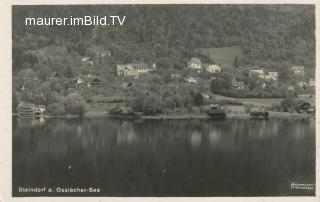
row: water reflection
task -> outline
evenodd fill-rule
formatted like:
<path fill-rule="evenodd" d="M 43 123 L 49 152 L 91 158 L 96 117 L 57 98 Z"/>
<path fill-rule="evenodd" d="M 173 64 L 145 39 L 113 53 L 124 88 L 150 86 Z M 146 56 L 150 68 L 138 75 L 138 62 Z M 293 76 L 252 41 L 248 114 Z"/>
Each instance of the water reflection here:
<path fill-rule="evenodd" d="M 13 118 L 13 194 L 18 197 L 24 194 L 16 192 L 18 186 L 76 186 L 80 185 L 101 188 L 103 196 L 224 196 L 289 195 L 314 195 L 313 191 L 296 192 L 289 189 L 288 182 L 296 179 L 311 183 L 315 183 L 315 125 L 314 120 L 293 120 L 282 119 L 260 120 L 249 120 L 233 119 L 220 122 L 205 120 L 155 121 L 133 122 L 104 119 L 48 119 L 39 127 L 26 127 L 18 120 Z M 72 173 L 65 172 L 72 164 Z"/>
<path fill-rule="evenodd" d="M 221 138 L 222 134 L 222 131 L 220 130 L 214 129 L 214 128 L 210 130 L 209 133 L 209 141 L 211 146 L 212 144 L 212 146 L 220 143 Z"/>
<path fill-rule="evenodd" d="M 191 135 L 191 141 L 190 139 L 192 147 L 195 148 L 199 147 L 201 142 L 201 131 L 196 130 L 192 132 Z"/>
<path fill-rule="evenodd" d="M 133 125 L 131 122 L 123 122 L 118 129 L 117 132 L 116 139 L 117 137 L 117 145 L 129 145 L 133 143 L 134 141 L 138 141 L 138 138 L 135 132 L 135 128 L 134 130 Z"/>
<path fill-rule="evenodd" d="M 41 126 L 45 124 L 45 118 L 43 117 L 24 117 L 20 118 L 21 117 L 17 118 L 19 127 L 30 127 Z"/>

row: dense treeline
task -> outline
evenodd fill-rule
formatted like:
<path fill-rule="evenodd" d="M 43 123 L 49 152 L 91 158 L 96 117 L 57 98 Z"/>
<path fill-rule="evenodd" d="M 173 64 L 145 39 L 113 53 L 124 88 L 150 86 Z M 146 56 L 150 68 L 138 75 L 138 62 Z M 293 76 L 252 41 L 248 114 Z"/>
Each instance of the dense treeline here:
<path fill-rule="evenodd" d="M 135 60 L 141 60 L 149 62 L 156 60 L 165 68 L 171 67 L 182 68 L 184 63 L 183 59 L 192 56 L 198 48 L 241 45 L 245 54 L 244 63 L 251 65 L 256 64 L 271 67 L 278 67 L 285 63 L 303 65 L 309 68 L 315 68 L 315 37 L 314 6 L 310 5 L 267 5 L 181 5 L 117 5 L 103 6 L 99 5 L 91 6 L 15 6 L 13 12 L 14 66 L 14 70 L 21 68 L 23 60 L 19 59 L 19 54 L 26 49 L 32 49 L 56 43 L 62 43 L 80 54 L 84 54 L 85 47 L 90 43 L 100 44 L 113 51 L 116 62 L 127 62 Z M 112 15 L 127 15 L 124 26 L 113 28 L 108 27 L 78 26 L 70 27 L 64 26 L 24 26 L 24 17 L 75 17 L 87 15 L 95 16 Z"/>

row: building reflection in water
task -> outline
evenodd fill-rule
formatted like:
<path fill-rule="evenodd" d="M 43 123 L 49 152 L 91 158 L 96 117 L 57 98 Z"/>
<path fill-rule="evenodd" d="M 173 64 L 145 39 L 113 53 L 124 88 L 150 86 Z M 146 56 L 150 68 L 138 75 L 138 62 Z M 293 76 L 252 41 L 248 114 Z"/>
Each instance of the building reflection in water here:
<path fill-rule="evenodd" d="M 191 134 L 191 140 L 190 138 L 192 148 L 198 148 L 200 146 L 202 137 L 201 131 L 197 130 L 194 130 Z"/>
<path fill-rule="evenodd" d="M 220 143 L 221 139 L 221 134 L 222 136 L 221 130 L 219 130 L 215 128 L 211 128 L 209 132 L 209 142 L 211 146 L 212 144 L 212 146 Z"/>
<path fill-rule="evenodd" d="M 29 127 L 40 126 L 45 124 L 45 118 L 43 117 L 22 117 L 24 118 L 20 118 L 16 119 L 18 120 L 18 125 L 21 127 Z"/>
<path fill-rule="evenodd" d="M 136 141 L 138 141 L 138 137 L 132 125 L 132 123 L 128 122 L 123 122 L 120 127 L 117 131 L 116 137 L 117 145 L 129 145 L 135 142 Z"/>

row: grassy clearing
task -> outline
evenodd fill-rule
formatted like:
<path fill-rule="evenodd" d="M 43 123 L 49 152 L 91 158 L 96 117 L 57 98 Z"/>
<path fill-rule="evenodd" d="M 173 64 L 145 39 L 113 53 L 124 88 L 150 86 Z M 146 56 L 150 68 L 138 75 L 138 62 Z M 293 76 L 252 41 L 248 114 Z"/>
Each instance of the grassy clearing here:
<path fill-rule="evenodd" d="M 216 101 L 217 100 L 225 100 L 241 102 L 244 105 L 253 105 L 259 107 L 270 107 L 274 104 L 280 104 L 283 99 L 284 98 L 238 98 L 228 97 L 220 95 L 215 94 Z M 313 98 L 297 98 L 294 100 L 299 101 L 304 101 L 313 104 L 315 103 L 315 99 Z"/>

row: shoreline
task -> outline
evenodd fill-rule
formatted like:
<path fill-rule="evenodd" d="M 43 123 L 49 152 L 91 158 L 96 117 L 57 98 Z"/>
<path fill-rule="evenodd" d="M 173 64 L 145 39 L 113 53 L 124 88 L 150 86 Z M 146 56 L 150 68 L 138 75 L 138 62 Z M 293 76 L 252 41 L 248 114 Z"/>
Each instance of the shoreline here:
<path fill-rule="evenodd" d="M 211 118 L 205 114 L 159 114 L 161 115 L 143 116 L 139 119 L 142 120 L 179 120 L 200 119 L 204 119 L 208 120 Z M 81 117 L 77 115 L 62 115 L 58 116 L 48 115 L 42 115 L 26 116 L 21 118 L 64 118 L 68 119 L 73 118 L 86 118 L 84 119 L 93 118 L 111 118 L 113 117 L 106 112 L 88 112 Z M 305 114 L 292 113 L 284 112 L 269 112 L 269 117 L 267 118 L 292 118 L 290 119 L 299 118 L 315 118 L 315 115 Z M 251 118 L 249 114 L 241 113 L 228 113 L 226 119 L 232 119 L 236 118 L 240 119 L 253 119 L 255 118 Z M 16 116 L 19 117 L 19 113 L 12 113 L 12 116 Z"/>

